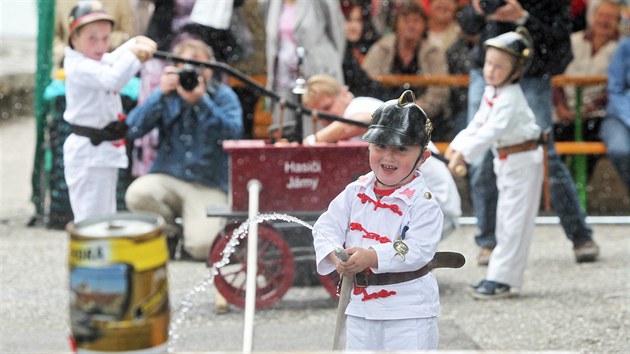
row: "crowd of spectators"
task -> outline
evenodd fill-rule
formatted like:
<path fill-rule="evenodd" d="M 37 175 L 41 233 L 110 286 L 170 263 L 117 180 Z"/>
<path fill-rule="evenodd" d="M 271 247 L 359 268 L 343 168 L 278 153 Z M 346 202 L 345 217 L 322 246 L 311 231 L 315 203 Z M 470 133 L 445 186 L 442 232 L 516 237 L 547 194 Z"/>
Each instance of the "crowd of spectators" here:
<path fill-rule="evenodd" d="M 264 1 L 220 0 L 210 5 L 192 0 L 140 0 L 118 1 L 103 0 L 104 5 L 116 20 L 111 42 L 113 48 L 133 35 L 144 34 L 158 43 L 160 51 L 169 51 L 182 39 L 191 37 L 202 39 L 213 48 L 219 61 L 224 61 L 251 75 L 266 75 L 269 88 L 281 92 L 284 99 L 293 100 L 292 86 L 298 74 L 298 59 L 294 49 L 285 50 L 284 45 L 292 42 L 294 47 L 304 47 L 303 75 L 330 74 L 358 95 L 386 100 L 398 96 L 408 85 L 398 87 L 384 86 L 378 81 L 382 75 L 408 74 L 422 76 L 453 74 L 468 74 L 471 68 L 470 53 L 477 37 L 461 29 L 459 18 L 470 0 L 326 0 L 314 8 L 311 1 L 289 0 L 280 2 Z M 604 75 L 620 36 L 619 27 L 624 0 L 565 0 L 564 5 L 573 27 L 572 46 L 573 58 L 564 75 Z M 449 141 L 465 124 L 467 97 L 465 88 L 431 85 L 427 87 L 414 87 L 418 103 L 434 121 L 434 141 Z M 558 140 L 573 140 L 572 120 L 575 113 L 575 91 L 572 86 L 554 88 L 554 125 Z M 592 116 L 605 116 L 606 92 L 604 84 L 584 89 L 582 109 L 587 140 L 600 140 L 597 130 L 602 120 L 591 120 Z M 66 17 L 75 1 L 64 1 L 56 3 L 54 63 L 60 63 L 62 49 L 67 43 Z M 153 147 L 157 145 L 158 137 L 150 134 L 136 144 L 134 159 L 136 176 L 145 174 L 154 156 Z M 160 59 L 152 59 L 143 68 L 139 104 L 157 87 L 162 69 L 167 63 Z M 251 108 L 255 103 L 247 92 L 239 98 L 248 105 L 244 109 L 244 136 L 251 137 L 255 119 Z M 291 141 L 295 135 L 290 131 L 294 121 L 290 110 L 283 110 L 285 135 Z M 281 29 L 282 21 L 293 28 L 293 32 Z M 267 29 L 262 33 L 255 24 L 267 25 Z M 270 128 L 270 136 L 279 123 L 275 120 Z M 312 15 L 322 15 L 315 21 L 311 20 Z M 277 108 L 272 116 L 279 116 Z M 311 132 L 305 128 L 304 136 Z"/>
<path fill-rule="evenodd" d="M 605 76 L 608 66 L 617 47 L 619 36 L 619 26 L 621 15 L 621 8 L 619 4 L 610 0 L 601 0 L 594 8 L 591 20 L 587 24 L 584 30 L 574 32 L 571 36 L 571 44 L 574 57 L 564 72 L 565 75 L 574 76 Z M 581 107 L 581 128 L 583 139 L 587 141 L 600 141 L 599 132 L 602 119 L 606 116 L 606 104 L 607 100 L 606 83 L 583 87 L 581 94 L 582 103 Z M 574 85 L 567 86 L 554 88 L 554 106 L 555 110 L 554 123 L 554 132 L 557 141 L 575 141 L 576 89 Z M 590 155 L 588 163 L 589 176 L 594 169 L 597 160 L 597 156 Z"/>
<path fill-rule="evenodd" d="M 199 39 L 214 49 L 216 60 L 225 62 L 250 75 L 266 75 L 267 87 L 279 93 L 284 100 L 299 101 L 299 92 L 295 88 L 297 81 L 321 74 L 330 75 L 356 95 L 385 101 L 399 96 L 409 85 L 393 87 L 381 83 L 382 76 L 390 75 L 441 76 L 451 74 L 471 74 L 472 90 L 475 72 L 484 56 L 478 52 L 486 32 L 493 31 L 493 35 L 511 30 L 517 25 L 528 27 L 537 43 L 534 63 L 525 74 L 525 83 L 532 77 L 549 84 L 550 75 L 606 75 L 611 60 L 624 33 L 623 23 L 630 17 L 625 0 L 598 0 L 532 1 L 507 0 L 487 2 L 502 5 L 493 13 L 479 13 L 480 0 L 299 0 L 267 1 L 219 0 L 210 2 L 190 0 L 144 0 L 102 1 L 115 20 L 111 41 L 113 48 L 132 36 L 143 34 L 157 42 L 158 50 L 169 52 L 184 39 Z M 431 85 L 413 88 L 419 105 L 433 121 L 433 141 L 449 141 L 465 126 L 472 107 L 479 104 L 469 88 Z M 612 119 L 607 106 L 610 87 L 604 84 L 586 88 L 583 92 L 582 112 L 587 140 L 601 140 L 598 130 L 602 122 Z M 303 119 L 289 110 L 281 102 L 269 101 L 266 109 L 274 114 L 268 137 L 300 141 L 315 131 L 310 119 Z M 553 112 L 555 132 L 560 139 L 573 140 L 572 124 L 576 111 L 575 88 L 554 87 L 550 98 L 538 102 Z M 144 175 L 149 171 L 160 145 L 159 132 L 154 130 L 137 139 L 131 155 L 135 178 Z M 138 75 L 142 83 L 137 104 L 141 107 L 159 87 L 168 61 L 152 57 Z M 55 25 L 55 63 L 61 63 L 61 48 L 67 45 L 67 16 L 76 1 L 58 1 Z M 242 106 L 244 137 L 252 137 L 256 119 L 253 109 L 261 93 L 235 88 Z M 571 39 L 556 46 L 544 29 L 573 24 Z M 558 22 L 546 24 L 536 17 L 553 9 Z M 616 164 L 627 182 L 627 164 Z M 214 82 L 228 83 L 227 78 L 215 73 Z M 306 125 L 301 133 L 294 130 L 299 120 Z M 565 188 L 575 189 L 573 182 L 569 181 Z M 547 91 L 531 89 L 544 96 Z M 543 4 L 550 3 L 549 8 L 542 10 Z M 573 225 L 583 225 L 583 219 Z M 568 181 L 564 172 L 561 180 Z M 617 151 L 610 144 L 609 151 Z M 549 53 L 562 53 L 554 57 Z"/>

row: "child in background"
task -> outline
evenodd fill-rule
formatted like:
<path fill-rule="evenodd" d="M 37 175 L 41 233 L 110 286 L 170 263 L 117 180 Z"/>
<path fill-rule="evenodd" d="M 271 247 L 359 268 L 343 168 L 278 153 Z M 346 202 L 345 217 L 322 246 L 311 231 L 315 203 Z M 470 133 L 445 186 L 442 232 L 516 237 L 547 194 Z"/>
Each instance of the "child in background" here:
<path fill-rule="evenodd" d="M 356 275 L 354 288 L 345 312 L 347 316 L 346 349 L 356 351 L 436 350 L 438 345 L 438 333 L 437 318 L 440 307 L 437 281 L 426 266 L 435 255 L 442 231 L 443 216 L 436 200 L 426 186 L 422 174 L 417 170 L 431 154 L 427 149 L 432 129 L 431 122 L 416 102 L 413 93 L 407 89 L 398 100 L 387 101 L 375 111 L 370 126 L 362 138 L 369 143 L 369 163 L 372 171 L 351 184 L 331 202 L 328 209 L 314 225 L 314 242 L 318 272 L 323 275 L 336 270 L 339 274 Z M 347 261 L 338 261 L 333 252 L 335 248 L 331 241 L 343 246 L 350 256 Z"/>
<path fill-rule="evenodd" d="M 520 27 L 514 32 L 508 32 L 486 41 L 485 46 L 487 50 L 482 74 L 487 84 L 481 106 L 468 126 L 453 139 L 445 154 L 446 158 L 450 160 L 449 169 L 454 172 L 458 166 L 475 161 L 492 148 L 494 153 L 494 170 L 497 176 L 498 199 L 496 232 L 497 244 L 490 257 L 486 278 L 473 287 L 473 297 L 479 299 L 492 299 L 509 297 L 514 293 L 512 288 L 521 286 L 540 201 L 543 173 L 543 149 L 539 145 L 541 132 L 518 81 L 533 57 L 532 43 L 526 29 Z"/>
<path fill-rule="evenodd" d="M 128 163 L 124 139 L 126 127 L 123 121 L 120 91 L 125 85 L 140 69 L 143 62 L 150 58 L 156 47 L 155 43 L 146 37 L 138 36 L 128 41 L 111 53 L 107 53 L 114 21 L 113 17 L 107 13 L 99 1 L 81 1 L 72 10 L 68 19 L 70 36 L 70 46 L 65 49 L 64 67 L 66 74 L 66 109 L 64 113 L 64 119 L 71 124 L 72 132 L 64 144 L 64 170 L 75 224 L 91 216 L 116 213 L 116 189 L 118 168 L 126 168 Z"/>

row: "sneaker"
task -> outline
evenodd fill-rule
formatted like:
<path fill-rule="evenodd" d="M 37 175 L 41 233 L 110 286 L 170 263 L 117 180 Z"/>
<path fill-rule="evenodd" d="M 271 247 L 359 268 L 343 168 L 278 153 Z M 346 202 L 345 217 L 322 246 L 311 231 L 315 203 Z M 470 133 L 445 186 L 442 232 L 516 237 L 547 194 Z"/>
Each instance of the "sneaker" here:
<path fill-rule="evenodd" d="M 475 290 L 480 287 L 484 284 L 486 280 L 484 279 L 475 284 L 469 284 L 470 289 Z"/>
<path fill-rule="evenodd" d="M 508 285 L 492 281 L 485 280 L 475 289 L 472 295 L 474 299 L 483 299 L 481 300 L 496 299 L 507 298 L 511 296 L 510 290 L 510 286 Z"/>
<path fill-rule="evenodd" d="M 575 246 L 573 248 L 576 260 L 577 263 L 590 262 L 595 262 L 599 255 L 599 247 L 594 241 L 590 240 Z"/>
<path fill-rule="evenodd" d="M 489 260 L 492 253 L 493 249 L 488 247 L 482 247 L 478 256 L 477 257 L 477 262 L 479 266 L 486 266 L 489 264 Z"/>

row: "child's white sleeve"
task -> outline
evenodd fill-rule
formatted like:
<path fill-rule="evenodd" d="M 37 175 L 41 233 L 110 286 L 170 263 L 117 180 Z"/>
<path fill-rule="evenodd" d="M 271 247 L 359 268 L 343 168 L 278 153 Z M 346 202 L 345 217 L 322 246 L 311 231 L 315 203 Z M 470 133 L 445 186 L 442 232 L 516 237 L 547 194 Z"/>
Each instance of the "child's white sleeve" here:
<path fill-rule="evenodd" d="M 335 247 L 343 247 L 350 218 L 351 200 L 349 197 L 353 193 L 348 193 L 348 186 L 344 191 L 339 194 L 330 204 L 326 212 L 321 215 L 314 226 L 313 234 L 316 257 L 317 272 L 322 275 L 328 274 L 335 270 L 335 264 L 326 257 L 333 251 Z"/>

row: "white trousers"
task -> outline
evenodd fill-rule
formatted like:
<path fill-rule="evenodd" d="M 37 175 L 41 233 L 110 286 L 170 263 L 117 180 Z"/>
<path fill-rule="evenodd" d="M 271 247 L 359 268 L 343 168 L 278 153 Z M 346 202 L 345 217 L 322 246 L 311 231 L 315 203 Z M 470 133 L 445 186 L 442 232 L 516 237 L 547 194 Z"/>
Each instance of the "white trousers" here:
<path fill-rule="evenodd" d="M 176 217 L 181 217 L 183 221 L 184 248 L 194 259 L 203 260 L 208 258 L 209 248 L 217 235 L 224 227 L 225 222 L 223 218 L 207 217 L 207 209 L 228 210 L 227 194 L 217 188 L 212 188 L 196 183 L 184 181 L 169 175 L 156 173 L 142 176 L 136 179 L 128 188 L 125 197 L 127 207 L 132 211 L 154 212 L 164 217 L 166 222 L 173 223 Z"/>
<path fill-rule="evenodd" d="M 490 257 L 486 279 L 510 285 L 512 287 L 522 287 L 523 278 L 535 226 L 535 218 L 538 212 L 541 198 L 543 171 L 543 163 L 533 163 L 517 168 L 506 163 L 499 163 L 495 162 L 495 172 L 497 176 L 498 198 L 496 222 L 496 234 L 497 244 Z M 542 154 L 542 149 L 538 148 L 539 153 Z"/>
<path fill-rule="evenodd" d="M 75 224 L 92 216 L 109 215 L 116 213 L 117 209 L 116 196 L 116 187 L 118 179 L 118 167 L 86 167 L 80 164 L 67 163 L 64 168 L 65 179 L 68 187 L 69 197 L 71 208 L 74 216 L 73 220 Z"/>
<path fill-rule="evenodd" d="M 437 317 L 404 319 L 396 320 L 366 320 L 365 318 L 353 316 L 347 316 L 346 325 L 347 329 L 346 336 L 346 350 L 351 351 L 401 351 L 436 350 L 438 346 L 439 336 Z"/>

